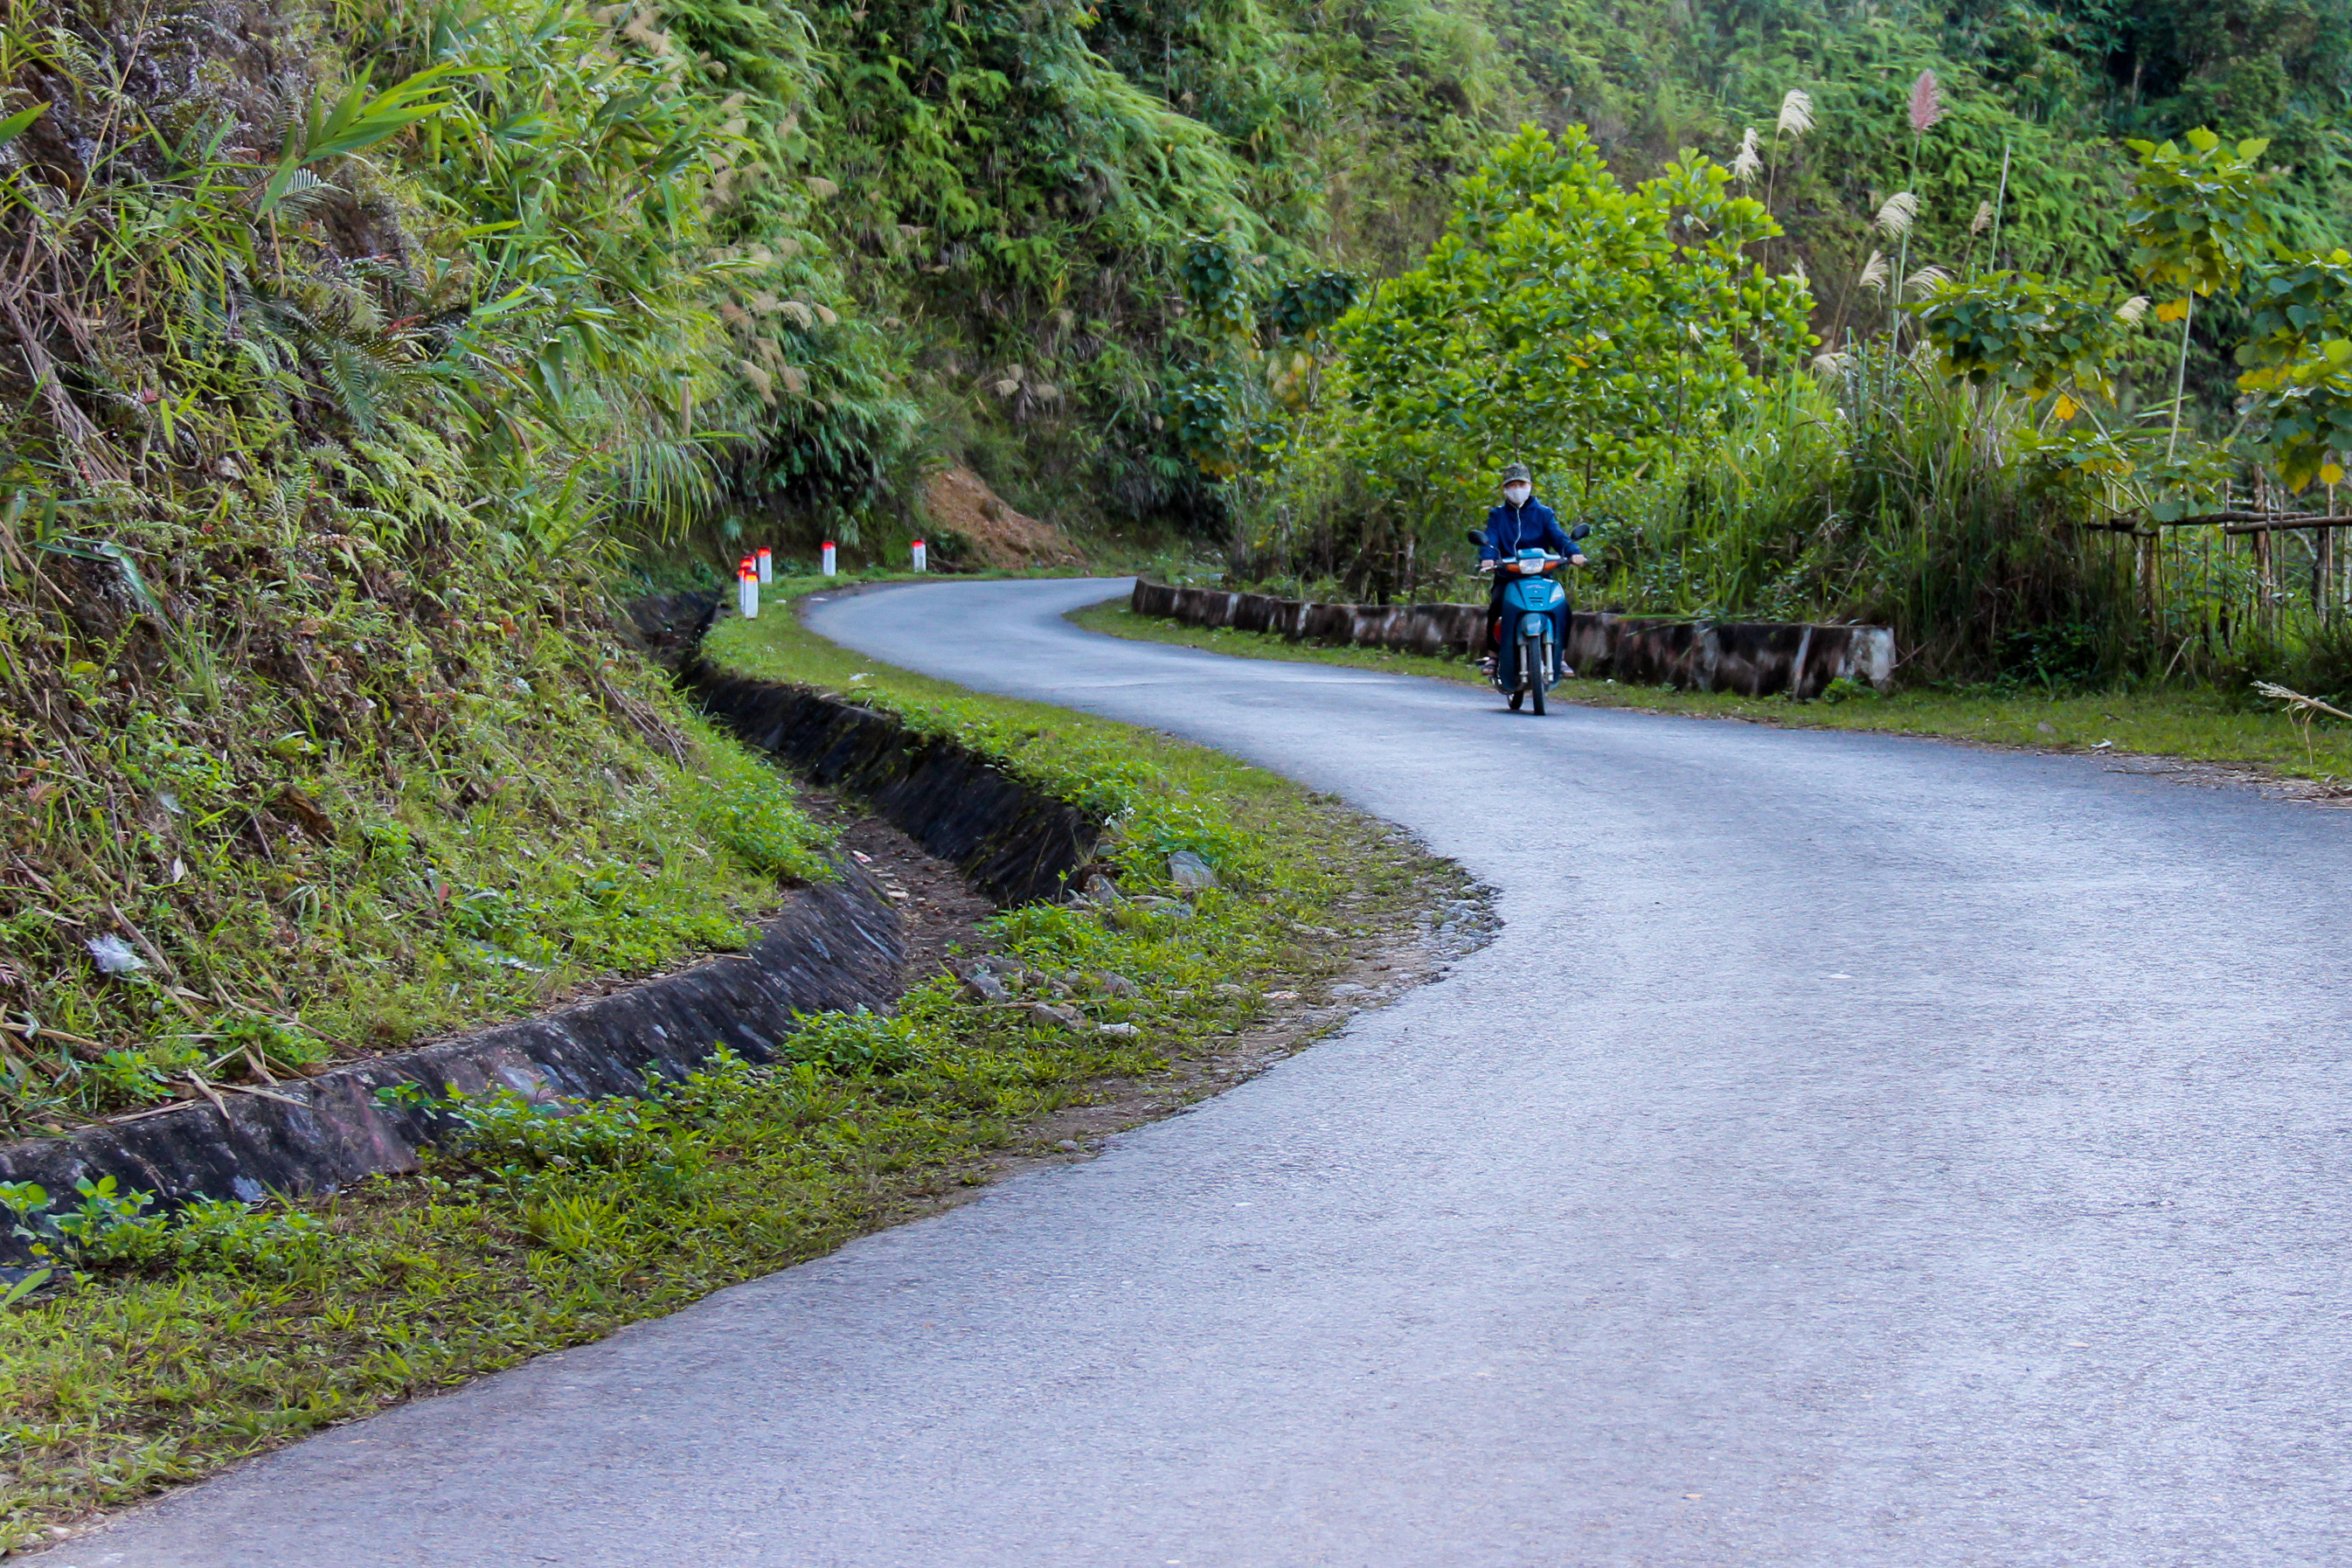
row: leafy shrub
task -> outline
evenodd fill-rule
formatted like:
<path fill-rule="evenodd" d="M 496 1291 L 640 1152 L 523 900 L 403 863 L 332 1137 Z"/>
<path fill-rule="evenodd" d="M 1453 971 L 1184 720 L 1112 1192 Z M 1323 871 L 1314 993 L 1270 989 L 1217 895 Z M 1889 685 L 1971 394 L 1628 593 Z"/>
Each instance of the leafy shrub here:
<path fill-rule="evenodd" d="M 273 1203 L 247 1204 L 224 1199 L 197 1199 L 174 1213 L 154 1212 L 153 1194 L 119 1189 L 114 1176 L 78 1180 L 75 1203 L 51 1207 L 49 1194 L 36 1183 L 0 1184 L 0 1204 L 18 1213 L 14 1234 L 30 1242 L 37 1257 L 56 1258 L 79 1270 L 288 1273 L 315 1259 L 326 1231 L 324 1223 L 315 1215 Z"/>
<path fill-rule="evenodd" d="M 477 1095 L 451 1093 L 433 1105 L 447 1127 L 436 1145 L 445 1155 L 501 1173 L 526 1175 L 552 1169 L 617 1169 L 646 1157 L 657 1142 L 659 1103 L 624 1097 L 584 1102 L 568 1100 L 535 1101 L 507 1089 Z"/>
<path fill-rule="evenodd" d="M 800 1016 L 795 1030 L 783 1043 L 780 1051 L 784 1059 L 846 1076 L 889 1076 L 920 1066 L 945 1044 L 934 1022 L 908 1013 L 882 1016 L 862 1007 L 854 1012 Z"/>

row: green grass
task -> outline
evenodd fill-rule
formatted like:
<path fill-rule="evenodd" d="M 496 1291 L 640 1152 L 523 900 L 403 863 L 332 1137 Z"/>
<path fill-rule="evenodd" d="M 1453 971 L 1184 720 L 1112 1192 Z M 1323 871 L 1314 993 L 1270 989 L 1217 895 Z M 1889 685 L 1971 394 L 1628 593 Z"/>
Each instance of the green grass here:
<path fill-rule="evenodd" d="M 1214 753 L 1105 721 L 965 692 L 873 664 L 818 640 L 774 612 L 719 627 L 709 651 L 734 668 L 859 694 L 931 732 L 954 732 L 1114 824 L 1100 849 L 1129 896 L 1117 906 L 1036 905 L 998 918 L 991 940 L 1027 971 L 1013 1005 L 984 1005 L 936 980 L 910 994 L 891 1016 L 836 1016 L 794 1038 L 795 1060 L 766 1068 L 723 1061 L 686 1087 L 553 1120 L 512 1101 L 452 1105 L 449 1136 L 421 1175 L 380 1179 L 334 1199 L 278 1210 L 221 1206 L 166 1222 L 121 1205 L 91 1230 L 50 1289 L 0 1313 L 0 1447 L 10 1466 L 0 1502 L 0 1550 L 38 1542 L 42 1531 L 319 1429 L 676 1309 L 718 1288 L 817 1255 L 984 1176 L 991 1160 L 1032 1142 L 1037 1117 L 1168 1072 L 1264 1013 L 1265 989 L 1306 989 L 1338 967 L 1350 941 L 1403 931 L 1449 871 L 1334 803 Z M 1186 901 L 1171 896 L 1166 857 L 1181 847 L 1208 858 L 1223 884 Z M 1076 1032 L 1042 1025 L 1019 1002 L 1047 1000 L 1136 1033 Z"/>
<path fill-rule="evenodd" d="M 2082 751 L 2110 742 L 2114 751 L 2254 767 L 2286 776 L 2331 782 L 2352 778 L 2352 728 L 2325 721 L 2312 731 L 2307 753 L 2303 731 L 2273 708 L 2250 707 L 2211 689 L 2169 689 L 2074 694 L 1927 688 L 1831 701 L 1805 702 L 1575 679 L 1555 688 L 1551 701 L 1760 722 L 1790 727 L 1860 730 L 1944 737 L 1979 743 Z M 1091 631 L 1245 657 L 1373 668 L 1485 686 L 1476 669 L 1460 659 L 1287 642 L 1279 636 L 1186 626 L 1136 615 L 1121 602 L 1080 609 L 1069 618 Z"/>

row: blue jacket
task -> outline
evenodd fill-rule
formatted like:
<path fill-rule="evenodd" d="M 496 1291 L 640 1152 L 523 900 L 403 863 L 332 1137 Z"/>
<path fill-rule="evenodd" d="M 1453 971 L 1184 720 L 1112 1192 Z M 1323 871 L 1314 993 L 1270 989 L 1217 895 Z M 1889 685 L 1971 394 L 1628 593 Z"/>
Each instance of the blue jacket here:
<path fill-rule="evenodd" d="M 1514 555 L 1522 548 L 1543 548 L 1564 558 L 1580 552 L 1568 538 L 1551 510 L 1532 495 L 1523 506 L 1515 509 L 1507 502 L 1491 510 L 1480 551 L 1481 561 Z"/>

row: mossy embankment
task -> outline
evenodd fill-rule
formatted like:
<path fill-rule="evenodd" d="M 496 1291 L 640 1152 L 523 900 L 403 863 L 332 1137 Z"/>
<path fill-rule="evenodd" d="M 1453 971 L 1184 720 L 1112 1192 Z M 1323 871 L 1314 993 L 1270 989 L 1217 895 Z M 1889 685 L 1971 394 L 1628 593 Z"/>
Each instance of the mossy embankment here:
<path fill-rule="evenodd" d="M 647 973 L 697 953 L 741 946 L 782 879 L 824 875 L 814 831 L 769 770 L 690 715 L 613 633 L 590 584 L 506 581 L 462 547 L 411 558 L 382 593 L 244 583 L 237 592 L 272 600 L 239 625 L 188 608 L 180 623 L 120 615 L 109 568 L 49 562 L 0 535 L 0 592 L 25 596 L 6 635 L 18 686 L 0 694 L 0 719 L 14 720 L 0 895 L 0 1137 L 59 1132 L 89 1119 L 200 1096 L 207 1084 L 256 1085 L 546 1005 L 592 982 Z"/>
<path fill-rule="evenodd" d="M 1466 893 L 1458 875 L 1376 824 L 1224 757 L 1117 724 L 961 691 L 881 667 L 820 642 L 774 609 L 756 622 L 723 622 L 709 652 L 742 672 L 853 692 L 927 733 L 950 733 L 1105 822 L 1093 874 L 1117 884 L 1118 898 L 1005 911 L 983 929 L 1001 996 L 936 975 L 916 985 L 891 1016 L 832 1016 L 793 1037 L 791 1059 L 765 1068 L 719 1058 L 699 1077 L 654 1096 L 553 1114 L 497 1097 L 444 1103 L 446 1137 L 425 1170 L 293 1207 L 205 1206 L 168 1223 L 87 1200 L 77 1235 L 51 1238 L 60 1270 L 45 1289 L 0 1312 L 0 1425 L 10 1458 L 0 1546 L 26 1546 L 106 1509 L 330 1425 L 681 1306 L 717 1288 L 823 1253 L 855 1235 L 955 1199 L 1015 1158 L 1062 1158 L 1074 1107 L 1108 1102 L 1106 1128 L 1166 1110 L 1234 1073 L 1236 1049 L 1281 1014 L 1312 1006 L 1339 967 L 1377 948 L 1409 946 L 1424 910 Z M 1217 885 L 1187 890 L 1171 879 L 1171 855 L 1202 856 Z M 1280 1049 L 1337 1024 L 1342 1012 L 1325 1008 L 1283 1026 Z"/>
<path fill-rule="evenodd" d="M 535 32 L 515 13 L 377 17 L 406 45 L 446 57 L 400 84 L 369 86 L 327 36 L 380 39 L 376 22 L 236 0 L 140 20 L 100 5 L 4 0 L 0 22 L 0 247 L 18 259 L 0 325 L 0 1137 L 45 1134 L 226 1085 L 257 1089 L 329 1060 L 540 1007 L 578 987 L 741 943 L 781 879 L 819 875 L 814 833 L 766 770 L 694 721 L 615 634 L 604 590 L 611 525 L 659 521 L 696 483 L 652 366 L 694 331 L 675 287 L 698 266 L 695 206 L 659 200 L 645 142 L 663 125 L 656 71 L 621 57 L 598 24 L 559 9 Z M 585 116 L 644 97 L 627 132 L 590 143 L 541 124 L 496 140 L 509 92 Z"/>

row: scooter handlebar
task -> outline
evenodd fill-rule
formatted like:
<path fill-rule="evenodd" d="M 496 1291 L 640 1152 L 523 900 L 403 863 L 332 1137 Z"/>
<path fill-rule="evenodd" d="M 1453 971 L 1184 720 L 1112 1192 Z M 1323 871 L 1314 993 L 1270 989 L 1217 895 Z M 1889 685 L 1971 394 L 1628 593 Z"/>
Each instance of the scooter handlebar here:
<path fill-rule="evenodd" d="M 1539 574 L 1569 563 L 1570 558 L 1546 553 L 1539 562 L 1524 564 L 1516 557 L 1500 560 L 1484 559 L 1477 563 L 1479 573 L 1489 573 L 1507 568 L 1512 573 L 1521 574 Z"/>

